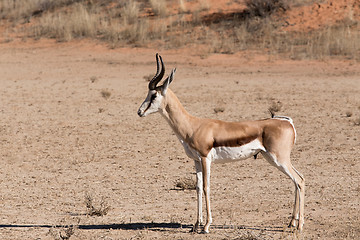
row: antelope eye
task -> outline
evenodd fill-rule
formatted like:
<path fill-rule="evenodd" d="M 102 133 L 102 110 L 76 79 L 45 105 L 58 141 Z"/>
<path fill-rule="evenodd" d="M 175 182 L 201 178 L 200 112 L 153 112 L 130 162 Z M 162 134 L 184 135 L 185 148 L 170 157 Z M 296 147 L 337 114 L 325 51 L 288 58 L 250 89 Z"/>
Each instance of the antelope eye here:
<path fill-rule="evenodd" d="M 154 93 L 151 97 L 151 102 L 156 99 L 157 95 L 155 94 Z"/>

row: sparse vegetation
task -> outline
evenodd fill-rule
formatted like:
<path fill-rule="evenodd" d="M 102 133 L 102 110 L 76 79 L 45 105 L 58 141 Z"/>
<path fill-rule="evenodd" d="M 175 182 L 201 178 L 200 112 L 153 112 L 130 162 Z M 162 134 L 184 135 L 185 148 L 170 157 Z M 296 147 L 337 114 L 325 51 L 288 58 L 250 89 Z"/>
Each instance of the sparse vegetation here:
<path fill-rule="evenodd" d="M 102 216 L 107 215 L 107 214 L 111 208 L 110 207 L 105 201 L 103 197 L 98 205 L 94 201 L 92 196 L 88 193 L 86 193 L 85 196 L 85 203 L 87 210 L 87 215 L 92 216 Z"/>
<path fill-rule="evenodd" d="M 360 46 L 360 24 L 356 22 L 357 23 L 350 23 L 345 21 L 334 26 L 330 26 L 320 30 L 311 32 L 308 37 L 304 39 L 299 39 L 305 43 L 305 48 L 302 50 L 308 58 L 319 59 L 329 56 L 345 56 L 350 59 L 360 60 L 359 56 Z M 296 41 L 291 45 L 296 48 Z M 297 47 L 299 51 L 301 51 L 301 47 Z"/>
<path fill-rule="evenodd" d="M 139 14 L 139 8 L 138 3 L 133 0 L 129 0 L 131 1 L 126 2 L 122 8 L 121 11 L 121 15 L 126 25 L 127 24 L 133 24 L 138 20 Z"/>
<path fill-rule="evenodd" d="M 196 190 L 196 181 L 194 179 L 190 178 L 183 178 L 176 181 L 175 186 L 177 188 L 183 190 Z"/>
<path fill-rule="evenodd" d="M 282 10 L 282 11 L 286 11 L 289 7 L 289 6 L 285 0 L 246 0 L 245 3 L 249 12 L 251 16 L 266 17 L 267 17 L 276 12 Z"/>
<path fill-rule="evenodd" d="M 107 90 L 103 90 L 101 91 L 101 95 L 105 100 L 106 98 L 106 100 L 110 98 L 111 94 L 111 92 Z"/>
<path fill-rule="evenodd" d="M 39 19 L 39 24 L 32 28 L 32 33 L 35 38 L 40 38 L 44 36 L 50 38 L 54 38 L 60 41 L 69 41 L 75 38 L 84 37 L 94 37 L 96 34 L 96 27 L 99 21 L 100 20 L 87 9 L 85 5 L 81 4 L 74 4 L 69 12 L 65 11 L 56 13 L 45 13 L 43 17 Z"/>
<path fill-rule="evenodd" d="M 261 238 L 256 236 L 255 234 L 249 231 L 247 231 L 244 233 L 239 234 L 239 236 L 235 239 L 240 240 L 260 240 Z"/>
<path fill-rule="evenodd" d="M 65 226 L 60 228 L 58 227 L 54 227 L 49 230 L 49 235 L 51 235 L 52 236 L 54 240 L 67 240 L 71 238 L 75 232 L 76 228 L 75 226 Z"/>
<path fill-rule="evenodd" d="M 281 16 L 293 7 L 314 3 L 310 0 L 303 2 L 295 0 L 245 0 L 246 10 L 229 14 L 220 12 L 215 15 L 208 12 L 211 6 L 207 0 L 200 0 L 194 9 L 189 10 L 186 5 L 187 1 L 179 0 L 177 14 L 172 14 L 166 0 L 132 0 L 128 1 L 92 0 L 50 0 L 46 1 L 36 0 L 29 1 L 23 0 L 2 0 L 0 4 L 0 18 L 8 22 L 4 37 L 8 39 L 14 39 L 9 37 L 13 31 L 26 37 L 30 36 L 36 39 L 44 38 L 53 38 L 59 41 L 68 41 L 78 38 L 94 38 L 107 42 L 111 48 L 123 46 L 150 46 L 156 42 L 157 46 L 161 45 L 166 48 L 177 48 L 192 44 L 198 44 L 207 47 L 200 54 L 204 56 L 213 53 L 231 54 L 242 50 L 264 50 L 270 54 L 282 54 L 293 59 L 321 59 L 334 56 L 345 56 L 346 58 L 360 60 L 360 22 L 354 18 L 354 14 L 350 9 L 343 21 L 338 21 L 336 24 L 306 32 L 287 31 L 283 29 L 287 24 L 286 19 Z"/>
<path fill-rule="evenodd" d="M 49 231 L 47 235 L 49 235 L 55 240 L 67 240 L 71 238 L 72 236 L 76 235 L 76 230 L 77 232 L 80 221 L 80 218 L 75 218 L 71 219 L 67 218 L 65 218 L 61 220 L 61 223 L 63 224 L 54 226 L 53 227 L 49 229 Z M 69 222 L 73 222 L 75 224 L 69 224 Z"/>

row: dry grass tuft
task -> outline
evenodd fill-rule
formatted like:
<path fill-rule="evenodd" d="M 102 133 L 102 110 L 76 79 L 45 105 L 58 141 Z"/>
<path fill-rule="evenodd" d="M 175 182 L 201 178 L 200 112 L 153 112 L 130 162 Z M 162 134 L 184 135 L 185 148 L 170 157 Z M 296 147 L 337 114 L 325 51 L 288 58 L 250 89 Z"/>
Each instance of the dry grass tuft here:
<path fill-rule="evenodd" d="M 130 44 L 135 44 L 136 46 L 140 46 L 145 43 L 148 39 L 149 35 L 149 23 L 147 19 L 139 19 L 137 22 L 131 25 L 126 26 L 125 31 L 124 29 L 121 33 L 121 40 L 122 40 Z"/>
<path fill-rule="evenodd" d="M 125 3 L 124 7 L 122 7 L 121 12 L 121 16 L 126 24 L 133 24 L 138 20 L 139 14 L 139 8 L 138 3 L 133 0 L 129 0 L 129 1 Z"/>
<path fill-rule="evenodd" d="M 87 215 L 92 216 L 102 216 L 107 215 L 107 214 L 111 208 L 104 200 L 103 197 L 97 207 L 95 204 L 92 196 L 87 193 L 85 195 L 85 202 L 87 210 Z"/>
<path fill-rule="evenodd" d="M 73 236 L 76 236 L 76 232 L 78 229 L 79 224 L 80 222 L 80 218 L 65 218 L 61 220 L 61 224 L 60 225 L 56 225 L 50 228 L 48 233 L 46 234 L 49 235 L 55 240 L 64 240 L 69 239 Z M 72 222 L 72 224 L 69 224 L 69 222 Z"/>
<path fill-rule="evenodd" d="M 68 226 L 60 228 L 54 227 L 50 229 L 48 234 L 52 236 L 54 240 L 67 240 L 71 238 L 74 234 L 76 229 L 76 227 L 72 226 Z"/>
<path fill-rule="evenodd" d="M 16 22 L 22 19 L 26 22 L 29 22 L 31 18 L 42 14 L 46 12 L 53 11 L 56 9 L 61 8 L 75 4 L 80 3 L 86 2 L 86 0 L 15 0 L 17 1 L 11 0 L 2 0 L 0 3 L 0 18 L 7 19 Z"/>
<path fill-rule="evenodd" d="M 106 100 L 110 98 L 111 94 L 111 92 L 107 90 L 103 90 L 101 91 L 101 95 L 105 100 L 106 98 Z"/>
<path fill-rule="evenodd" d="M 190 178 L 183 178 L 179 180 L 175 183 L 175 187 L 178 189 L 183 190 L 196 190 L 196 181 L 194 179 Z"/>
<path fill-rule="evenodd" d="M 318 31 L 311 33 L 307 39 L 306 46 L 306 55 L 312 58 L 321 59 L 328 56 L 345 56 L 351 59 L 355 59 L 359 60 L 360 44 L 360 23 L 354 22 L 349 23 L 345 21 L 337 25 L 328 27 Z"/>
<path fill-rule="evenodd" d="M 33 28 L 33 35 L 35 38 L 39 38 L 43 36 L 50 38 L 54 38 L 60 41 L 69 41 L 75 38 L 84 37 L 92 37 L 96 36 L 98 23 L 99 19 L 95 15 L 91 14 L 90 10 L 86 6 L 82 4 L 76 4 L 72 6 L 71 11 L 67 12 L 62 12 L 45 14 L 40 20 L 39 24 Z"/>
<path fill-rule="evenodd" d="M 237 237 L 236 239 L 239 240 L 258 240 L 263 239 L 259 236 L 257 236 L 253 233 L 249 231 L 243 232 L 241 231 Z"/>
<path fill-rule="evenodd" d="M 8 19 L 11 21 L 19 21 L 20 19 L 29 18 L 32 14 L 40 5 L 42 1 L 43 0 L 23 1 L 5 0 L 1 0 L 3 1 L 0 1 L 0 18 L 3 19 Z"/>
<path fill-rule="evenodd" d="M 66 240 L 71 238 L 70 237 L 75 233 L 75 230 L 73 226 L 71 226 L 69 227 L 64 229 L 64 231 L 61 231 L 60 230 L 59 235 L 62 240 Z"/>

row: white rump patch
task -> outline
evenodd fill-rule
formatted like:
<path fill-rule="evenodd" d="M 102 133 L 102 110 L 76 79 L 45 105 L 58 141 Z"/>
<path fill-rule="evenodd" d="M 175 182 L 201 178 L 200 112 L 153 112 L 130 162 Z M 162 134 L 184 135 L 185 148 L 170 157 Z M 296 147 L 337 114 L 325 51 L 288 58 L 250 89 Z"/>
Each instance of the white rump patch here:
<path fill-rule="evenodd" d="M 264 147 L 258 139 L 255 139 L 254 141 L 238 147 L 226 147 L 224 146 L 212 148 L 208 155 L 208 159 L 209 158 L 215 163 L 225 163 L 230 162 L 247 159 L 248 158 L 253 156 L 261 151 L 266 151 Z"/>
<path fill-rule="evenodd" d="M 295 145 L 296 141 L 297 135 L 295 127 L 293 121 L 290 117 L 284 116 L 274 116 L 273 119 L 282 120 L 288 121 L 291 125 L 293 128 L 295 136 L 294 143 Z"/>

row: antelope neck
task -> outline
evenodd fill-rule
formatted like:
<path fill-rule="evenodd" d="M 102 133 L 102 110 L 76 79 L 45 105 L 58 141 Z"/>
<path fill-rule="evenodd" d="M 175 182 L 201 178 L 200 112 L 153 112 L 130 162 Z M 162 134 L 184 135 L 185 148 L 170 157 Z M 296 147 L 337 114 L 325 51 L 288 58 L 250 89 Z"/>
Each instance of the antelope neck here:
<path fill-rule="evenodd" d="M 178 136 L 185 140 L 192 136 L 194 132 L 194 127 L 196 127 L 196 120 L 197 118 L 189 114 L 182 105 L 174 93 L 168 88 L 165 97 L 161 113 L 168 122 L 171 127 Z"/>

